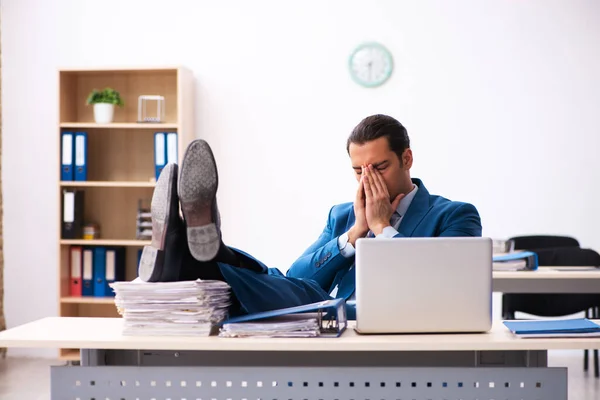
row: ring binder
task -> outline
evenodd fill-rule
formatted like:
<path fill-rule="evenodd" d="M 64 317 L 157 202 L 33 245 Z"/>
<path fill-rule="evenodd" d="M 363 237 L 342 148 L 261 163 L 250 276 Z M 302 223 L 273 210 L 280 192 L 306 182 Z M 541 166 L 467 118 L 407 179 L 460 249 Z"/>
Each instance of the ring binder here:
<path fill-rule="evenodd" d="M 493 256 L 493 270 L 527 270 L 534 271 L 538 269 L 538 257 L 536 253 L 529 251 L 520 251 Z"/>
<path fill-rule="evenodd" d="M 87 181 L 87 157 L 88 153 L 87 138 L 87 132 L 75 132 L 75 141 L 74 174 L 74 181 Z"/>
<path fill-rule="evenodd" d="M 74 164 L 73 160 L 74 148 L 74 132 L 62 132 L 61 137 L 61 149 L 62 153 L 61 158 L 61 181 L 74 181 Z"/>
<path fill-rule="evenodd" d="M 224 322 L 219 336 L 230 337 L 242 336 L 247 337 L 259 336 L 278 337 L 339 337 L 347 327 L 347 322 L 344 299 L 338 298 L 300 306 L 274 310 L 230 318 Z M 316 320 L 316 329 L 311 325 Z"/>

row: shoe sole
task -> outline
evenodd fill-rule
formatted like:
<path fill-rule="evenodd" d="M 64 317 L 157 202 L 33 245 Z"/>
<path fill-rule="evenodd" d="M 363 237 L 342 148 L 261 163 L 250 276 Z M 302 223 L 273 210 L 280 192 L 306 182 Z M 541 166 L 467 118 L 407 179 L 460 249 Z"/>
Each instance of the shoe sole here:
<path fill-rule="evenodd" d="M 171 188 L 177 184 L 177 175 L 178 169 L 176 164 L 168 164 L 162 171 L 155 186 L 151 202 L 152 236 L 152 240 L 150 246 L 144 246 L 138 269 L 138 275 L 143 281 L 150 282 L 155 282 L 159 281 L 163 274 L 165 253 L 164 255 L 167 230 L 167 220 L 169 222 L 172 198 Z"/>
<path fill-rule="evenodd" d="M 217 255 L 220 244 L 220 232 L 213 218 L 212 211 L 216 196 L 218 184 L 218 176 L 216 164 L 213 154 L 208 144 L 202 140 L 195 140 L 188 146 L 182 163 L 178 193 L 183 214 L 187 228 L 188 247 L 193 257 L 199 261 L 210 261 Z"/>

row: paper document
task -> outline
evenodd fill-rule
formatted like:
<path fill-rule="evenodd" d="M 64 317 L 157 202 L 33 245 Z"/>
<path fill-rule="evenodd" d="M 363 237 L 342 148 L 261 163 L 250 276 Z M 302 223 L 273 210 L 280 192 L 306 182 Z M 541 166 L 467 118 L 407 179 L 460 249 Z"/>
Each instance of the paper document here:
<path fill-rule="evenodd" d="M 525 260 L 514 260 L 516 261 L 494 262 L 493 265 L 493 270 L 496 271 L 515 271 L 522 270 L 526 269 L 527 263 Z"/>
<path fill-rule="evenodd" d="M 553 267 L 550 269 L 557 271 L 569 272 L 582 271 L 600 271 L 600 268 L 592 266 L 573 266 L 571 267 Z"/>

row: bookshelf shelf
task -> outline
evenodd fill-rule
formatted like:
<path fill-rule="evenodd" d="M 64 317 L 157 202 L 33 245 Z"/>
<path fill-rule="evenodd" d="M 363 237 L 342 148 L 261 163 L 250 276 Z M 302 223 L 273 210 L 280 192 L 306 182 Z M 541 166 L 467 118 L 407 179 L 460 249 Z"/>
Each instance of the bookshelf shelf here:
<path fill-rule="evenodd" d="M 125 67 L 107 66 L 96 66 L 71 68 L 67 67 L 61 68 L 60 71 L 70 73 L 76 73 L 79 75 L 104 73 L 119 74 L 126 74 L 128 73 L 137 75 L 146 74 L 171 73 L 175 70 L 183 69 L 182 67 L 175 65 L 151 66 L 143 66 L 138 66 Z"/>
<path fill-rule="evenodd" d="M 153 188 L 157 182 L 131 181 L 61 181 L 60 184 L 63 187 L 101 187 L 132 188 Z"/>
<path fill-rule="evenodd" d="M 80 297 L 63 297 L 60 299 L 61 303 L 80 304 L 107 304 L 114 305 L 115 303 L 114 297 L 89 297 L 84 296 Z"/>
<path fill-rule="evenodd" d="M 105 129 L 152 129 L 157 131 L 171 129 L 178 129 L 178 123 L 118 123 L 100 124 L 92 122 L 65 122 L 60 124 L 60 128 L 71 129 L 96 129 L 100 128 Z"/>
<path fill-rule="evenodd" d="M 176 159 L 180 163 L 187 145 L 195 138 L 193 113 L 194 83 L 191 71 L 182 67 L 151 67 L 129 68 L 86 67 L 79 69 L 67 68 L 58 70 L 59 90 L 59 118 L 56 136 L 60 151 L 58 159 L 62 160 L 62 133 L 67 132 L 83 132 L 87 133 L 86 152 L 87 181 L 58 181 L 60 230 L 58 244 L 58 300 L 59 316 L 70 317 L 119 317 L 113 297 L 71 296 L 71 254 L 95 254 L 99 247 L 105 247 L 107 251 L 124 251 L 124 257 L 120 259 L 118 266 L 125 265 L 125 280 L 134 280 L 137 276 L 138 260 L 142 247 L 150 244 L 150 240 L 136 240 L 138 206 L 148 207 L 156 182 L 154 159 L 155 132 L 177 132 Z M 115 107 L 113 123 L 99 124 L 94 122 L 93 106 L 85 104 L 87 98 L 92 89 L 101 89 L 109 87 L 119 91 L 125 107 Z M 69 238 L 62 237 L 65 192 L 76 192 L 82 208 L 76 215 L 78 223 L 94 223 L 99 227 L 100 239 L 84 240 L 79 230 L 70 233 Z M 138 123 L 138 96 L 157 94 L 165 97 L 165 114 L 163 123 Z M 80 357 L 79 349 L 63 348 L 59 355 L 60 359 L 75 361 Z M 96 271 L 95 257 L 92 262 L 92 270 Z M 81 270 L 86 259 L 82 255 Z M 82 247 L 80 253 L 73 247 Z"/>
<path fill-rule="evenodd" d="M 65 361 L 79 361 L 80 359 L 80 350 L 78 349 L 63 349 L 60 354 L 59 359 Z"/>
<path fill-rule="evenodd" d="M 89 240 L 83 239 L 62 239 L 60 242 L 61 245 L 70 245 L 93 246 L 138 246 L 142 246 L 149 245 L 151 241 L 139 240 L 126 240 L 98 239 Z"/>

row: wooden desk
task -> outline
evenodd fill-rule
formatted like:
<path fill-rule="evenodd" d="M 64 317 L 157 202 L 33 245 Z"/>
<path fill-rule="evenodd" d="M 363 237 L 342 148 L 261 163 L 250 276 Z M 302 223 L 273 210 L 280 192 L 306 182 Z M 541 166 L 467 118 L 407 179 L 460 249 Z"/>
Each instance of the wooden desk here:
<path fill-rule="evenodd" d="M 0 333 L 0 347 L 69 348 L 134 350 L 143 349 L 153 350 L 206 351 L 293 352 L 316 351 L 321 352 L 424 351 L 482 351 L 580 349 L 600 348 L 600 338 L 579 338 L 575 340 L 567 338 L 523 339 L 514 337 L 500 321 L 494 321 L 492 329 L 488 333 L 472 334 L 410 334 L 388 335 L 359 335 L 353 330 L 354 321 L 350 321 L 350 327 L 338 338 L 222 338 L 215 336 L 203 337 L 151 336 L 125 336 L 121 334 L 123 318 L 48 317 L 7 330 Z"/>
<path fill-rule="evenodd" d="M 567 399 L 567 374 L 565 368 L 547 368 L 547 349 L 581 349 L 600 348 L 600 338 L 556 339 L 519 339 L 510 334 L 500 322 L 495 323 L 490 332 L 478 334 L 374 335 L 362 336 L 349 329 L 339 338 L 263 339 L 247 339 L 208 337 L 134 337 L 121 335 L 122 319 L 100 318 L 45 318 L 0 333 L 0 347 L 82 347 L 82 366 L 52 367 L 52 399 L 100 398 L 121 399 L 185 399 L 325 399 L 472 398 Z"/>
<path fill-rule="evenodd" d="M 534 271 L 493 271 L 493 291 L 507 293 L 600 293 L 600 269 L 590 269 L 587 267 L 541 267 Z"/>

